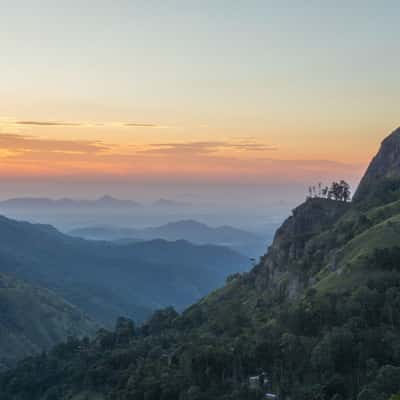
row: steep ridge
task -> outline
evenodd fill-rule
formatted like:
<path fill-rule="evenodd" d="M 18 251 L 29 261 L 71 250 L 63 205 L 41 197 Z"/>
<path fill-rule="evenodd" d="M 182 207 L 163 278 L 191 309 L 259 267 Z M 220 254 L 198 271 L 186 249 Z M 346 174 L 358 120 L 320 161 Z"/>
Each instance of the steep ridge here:
<path fill-rule="evenodd" d="M 400 392 L 400 196 L 396 197 L 392 186 L 381 185 L 389 177 L 395 176 L 395 159 L 385 172 L 373 174 L 383 177 L 374 180 L 364 179 L 368 188 L 354 203 L 350 204 L 323 199 L 310 199 L 297 208 L 277 232 L 273 244 L 257 266 L 251 272 L 232 275 L 224 287 L 213 292 L 180 315 L 172 309 L 158 310 L 146 324 L 136 329 L 126 329 L 127 323 L 120 324 L 114 332 L 102 332 L 92 343 L 72 342 L 61 357 L 57 347 L 44 358 L 27 361 L 14 370 L 0 376 L 0 389 L 7 400 L 28 399 L 76 399 L 80 396 L 126 400 L 160 399 L 201 400 L 259 400 L 276 396 L 283 400 L 387 400 Z M 56 371 L 37 373 L 36 365 L 57 365 Z M 391 154 L 381 149 L 375 160 Z M 65 371 L 75 368 L 73 380 Z M 23 385 L 26 375 L 31 380 L 28 386 Z M 261 378 L 251 380 L 251 375 Z"/>
<path fill-rule="evenodd" d="M 5 274 L 0 274 L 0 368 L 14 364 L 19 359 L 48 349 L 72 336 L 92 336 L 95 332 L 100 327 L 82 313 L 75 307 L 63 300 L 52 292 L 38 287 L 34 287 Z"/>
<path fill-rule="evenodd" d="M 394 131 L 382 142 L 380 150 L 370 164 L 354 196 L 354 200 L 359 202 L 373 195 L 383 191 L 385 195 L 389 195 L 391 191 L 396 193 L 392 195 L 392 199 L 398 197 L 398 192 L 400 189 L 400 127 Z"/>

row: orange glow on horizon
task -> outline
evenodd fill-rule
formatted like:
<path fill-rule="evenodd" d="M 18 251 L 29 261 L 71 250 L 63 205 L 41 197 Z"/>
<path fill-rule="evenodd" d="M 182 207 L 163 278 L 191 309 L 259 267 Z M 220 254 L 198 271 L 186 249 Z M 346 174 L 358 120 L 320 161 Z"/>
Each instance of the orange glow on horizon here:
<path fill-rule="evenodd" d="M 239 135 L 233 130 L 231 136 L 216 133 L 219 128 L 211 126 L 193 127 L 193 134 L 188 135 L 189 126 L 182 135 L 176 127 L 170 127 L 166 124 L 123 122 L 87 122 L 59 120 L 5 119 L 0 119 L 0 177 L 40 176 L 45 177 L 85 176 L 89 177 L 114 176 L 173 179 L 192 179 L 231 181 L 307 181 L 329 177 L 341 177 L 357 180 L 362 173 L 369 159 L 377 151 L 377 144 L 370 140 L 367 146 L 355 146 L 359 137 L 348 138 L 345 146 L 346 135 L 320 134 L 316 131 L 307 134 L 288 129 L 285 134 L 271 130 L 270 134 Z"/>

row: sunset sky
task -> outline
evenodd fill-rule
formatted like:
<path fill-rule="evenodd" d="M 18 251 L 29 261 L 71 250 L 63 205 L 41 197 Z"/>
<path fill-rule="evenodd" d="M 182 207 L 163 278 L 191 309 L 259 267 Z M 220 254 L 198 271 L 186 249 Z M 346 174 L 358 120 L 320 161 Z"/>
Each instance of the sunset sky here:
<path fill-rule="evenodd" d="M 40 1 L 0 0 L 0 181 L 39 179 L 51 183 L 54 179 L 108 181 L 114 177 L 128 181 L 268 183 L 311 183 L 318 179 L 342 177 L 356 182 L 383 137 L 400 125 L 400 3 L 396 1 L 236 1 L 98 0 Z"/>

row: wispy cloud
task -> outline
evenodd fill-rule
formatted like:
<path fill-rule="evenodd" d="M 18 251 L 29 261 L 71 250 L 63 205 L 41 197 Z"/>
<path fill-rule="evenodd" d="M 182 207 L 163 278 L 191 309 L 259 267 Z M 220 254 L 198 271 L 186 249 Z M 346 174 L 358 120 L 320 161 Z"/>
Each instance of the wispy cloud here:
<path fill-rule="evenodd" d="M 261 143 L 257 143 L 253 141 L 242 141 L 203 141 L 181 142 L 158 143 L 149 145 L 146 149 L 141 151 L 145 153 L 158 155 L 181 156 L 188 155 L 195 156 L 216 154 L 227 151 L 244 152 L 267 152 L 277 150 L 276 146 Z"/>
<path fill-rule="evenodd" d="M 168 128 L 168 126 L 150 122 L 126 122 L 122 121 L 100 122 L 96 122 L 68 121 L 44 120 L 10 120 L 6 120 L 0 121 L 2 125 L 10 126 L 31 127 L 71 127 L 69 128 L 78 127 L 111 127 L 130 128 L 128 127 L 137 128 Z"/>
<path fill-rule="evenodd" d="M 85 124 L 77 122 L 72 122 L 52 121 L 39 121 L 27 120 L 23 120 L 21 121 L 15 121 L 14 123 L 17 125 L 39 126 L 82 126 Z"/>
<path fill-rule="evenodd" d="M 164 128 L 165 126 L 160 125 L 153 123 L 143 123 L 128 122 L 122 124 L 126 127 L 136 127 L 153 128 L 159 128 L 163 127 Z"/>
<path fill-rule="evenodd" d="M 47 152 L 91 154 L 98 154 L 111 149 L 111 146 L 110 146 L 98 141 L 76 140 L 60 140 L 39 138 L 31 136 L 27 136 L 16 134 L 0 134 L 0 149 L 16 153 L 36 152 L 45 153 Z"/>

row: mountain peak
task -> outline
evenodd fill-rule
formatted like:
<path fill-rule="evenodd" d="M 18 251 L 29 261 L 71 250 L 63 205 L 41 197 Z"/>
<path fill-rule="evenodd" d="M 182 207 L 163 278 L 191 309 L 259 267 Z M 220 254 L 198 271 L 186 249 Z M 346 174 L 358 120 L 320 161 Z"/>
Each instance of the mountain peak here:
<path fill-rule="evenodd" d="M 354 196 L 354 200 L 358 201 L 363 199 L 369 195 L 373 187 L 377 184 L 388 180 L 393 181 L 398 180 L 399 186 L 400 189 L 400 127 L 399 127 L 383 140 L 379 151 L 370 164 Z"/>
<path fill-rule="evenodd" d="M 388 141 L 395 141 L 399 142 L 400 140 L 400 125 L 398 128 L 393 131 L 390 135 L 383 140 L 383 144 L 384 143 Z"/>
<path fill-rule="evenodd" d="M 105 194 L 106 195 L 104 195 L 99 198 L 98 197 L 98 201 L 113 201 L 117 199 L 113 197 L 113 196 Z"/>

